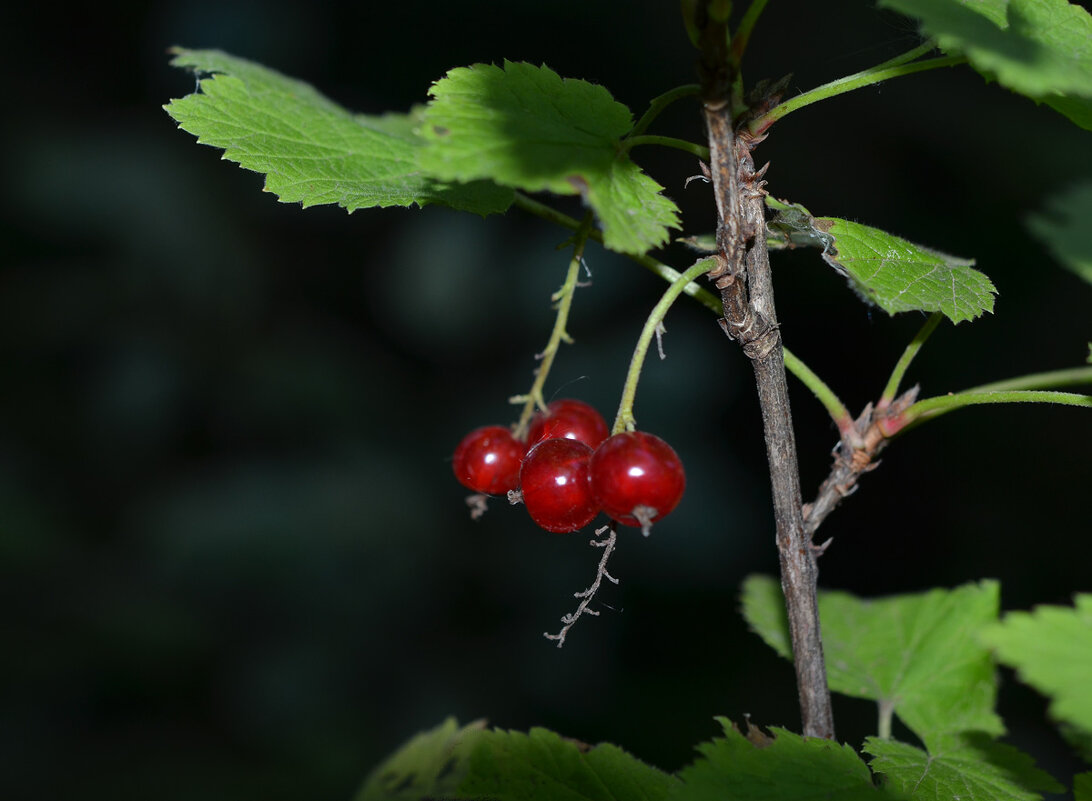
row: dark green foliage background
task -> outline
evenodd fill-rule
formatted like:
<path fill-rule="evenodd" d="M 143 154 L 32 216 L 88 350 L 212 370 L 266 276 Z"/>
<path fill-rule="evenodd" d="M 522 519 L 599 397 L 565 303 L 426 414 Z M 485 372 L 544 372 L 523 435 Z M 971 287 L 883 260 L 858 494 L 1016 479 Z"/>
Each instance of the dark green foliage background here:
<path fill-rule="evenodd" d="M 302 212 L 258 192 L 262 179 L 223 163 L 175 127 L 159 106 L 193 89 L 193 77 L 167 67 L 166 46 L 219 47 L 310 81 L 344 105 L 365 112 L 407 109 L 449 67 L 508 58 L 547 63 L 561 74 L 601 82 L 639 115 L 649 97 L 693 78 L 692 56 L 674 3 L 230 3 L 112 5 L 45 18 L 24 9 L 0 33 L 9 62 L 3 152 L 3 263 L 0 269 L 0 593 L 6 657 L 0 661 L 0 744 L 5 798 L 347 798 L 372 764 L 409 735 L 452 714 L 516 729 L 540 724 L 587 741 L 611 740 L 672 771 L 692 759 L 692 744 L 717 732 L 714 713 L 798 727 L 791 669 L 744 629 L 735 607 L 743 575 L 777 570 L 757 410 L 748 365 L 697 304 L 681 304 L 668 321 L 667 362 L 650 363 L 636 407 L 641 426 L 671 440 L 689 468 L 684 505 L 648 539 L 624 536 L 600 618 L 580 623 L 561 652 L 542 638 L 589 580 L 596 556 L 578 537 L 549 536 L 499 502 L 482 523 L 469 522 L 447 462 L 456 440 L 474 425 L 511 419 L 506 397 L 525 389 L 552 320 L 546 301 L 565 270 L 557 232 L 518 213 L 485 221 L 441 211 Z M 943 325 L 911 374 L 932 394 L 1083 360 L 1090 290 L 1047 258 L 1018 222 L 1053 192 L 1092 174 L 1088 133 L 962 69 L 899 80 L 786 118 L 761 149 L 772 193 L 960 255 L 973 255 L 1000 290 L 995 315 L 973 324 Z M 901 440 L 821 533 L 837 538 L 822 563 L 824 585 L 870 595 L 999 577 L 1006 608 L 1065 602 L 1087 583 L 1088 415 L 1073 409 L 995 407 L 956 413 Z M 856 408 L 879 393 L 889 368 L 921 320 L 868 312 L 812 252 L 774 257 L 785 341 Z M 800 91 L 913 47 L 913 26 L 866 3 L 773 2 L 753 42 L 748 79 L 793 71 Z M 562 351 L 548 391 L 583 397 L 612 415 L 638 327 L 663 287 L 626 261 L 593 249 L 594 285 L 577 296 L 571 329 L 579 345 Z M 1001 701 L 1016 742 L 1066 782 L 1073 769 L 1037 698 L 1008 682 Z M 691 234 L 713 227 L 707 187 L 681 184 L 698 166 L 680 153 L 637 150 L 636 157 L 683 207 Z M 820 407 L 800 391 L 794 398 L 806 495 L 825 475 L 835 434 Z M 841 736 L 857 746 L 874 723 L 867 703 L 837 700 Z M 698 114 L 684 105 L 670 112 L 660 132 L 698 138 Z"/>

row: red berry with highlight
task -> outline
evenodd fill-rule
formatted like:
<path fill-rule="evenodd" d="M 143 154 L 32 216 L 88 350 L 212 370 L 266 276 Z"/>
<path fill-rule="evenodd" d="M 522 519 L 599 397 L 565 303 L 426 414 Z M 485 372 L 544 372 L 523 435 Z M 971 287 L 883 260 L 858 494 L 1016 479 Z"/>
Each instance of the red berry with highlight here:
<path fill-rule="evenodd" d="M 574 532 L 584 527 L 597 515 L 599 508 L 593 497 L 589 479 L 589 461 L 592 455 L 591 448 L 575 439 L 547 439 L 530 450 L 525 457 L 520 474 L 520 480 L 523 502 L 533 520 L 545 530 L 556 533 Z"/>
<path fill-rule="evenodd" d="M 647 529 L 650 524 L 662 518 L 674 509 L 682 497 L 685 487 L 685 475 L 681 461 L 673 449 L 659 437 L 643 432 L 623 432 L 610 437 L 595 452 L 590 463 L 591 484 L 595 500 L 610 517 L 625 525 Z"/>
<path fill-rule="evenodd" d="M 528 433 L 527 441 L 531 446 L 544 440 L 559 438 L 573 439 L 584 443 L 594 450 L 609 436 L 609 429 L 602 415 L 592 406 L 582 401 L 573 399 L 559 399 L 549 403 L 546 408 L 546 412 L 537 412 L 532 419 Z"/>
<path fill-rule="evenodd" d="M 453 472 L 462 485 L 476 492 L 491 495 L 504 494 L 518 487 L 521 461 L 525 451 L 524 444 L 515 439 L 508 428 L 496 425 L 477 428 L 465 436 L 456 448 L 453 459 Z"/>

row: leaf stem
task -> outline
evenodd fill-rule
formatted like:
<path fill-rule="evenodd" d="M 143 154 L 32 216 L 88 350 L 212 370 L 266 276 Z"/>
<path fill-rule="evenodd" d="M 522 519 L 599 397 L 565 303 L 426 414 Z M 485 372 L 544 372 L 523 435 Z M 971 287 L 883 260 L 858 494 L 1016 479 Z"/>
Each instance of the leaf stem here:
<path fill-rule="evenodd" d="M 1092 396 L 1066 392 L 1033 390 L 1012 390 L 989 392 L 963 392 L 929 398 L 917 402 L 908 407 L 904 413 L 889 424 L 880 423 L 881 429 L 893 428 L 884 432 L 887 437 L 906 430 L 912 425 L 928 420 L 932 420 L 941 415 L 967 406 L 1002 403 L 1051 403 L 1092 408 Z"/>
<path fill-rule="evenodd" d="M 749 6 L 740 21 L 735 33 L 732 38 L 729 51 L 732 62 L 735 66 L 737 74 L 740 72 L 739 67 L 755 26 L 767 3 L 767 0 L 753 0 Z"/>
<path fill-rule="evenodd" d="M 877 411 L 886 409 L 895 398 L 902 380 L 907 370 L 919 351 L 942 319 L 942 313 L 934 312 L 928 319 L 909 344 L 896 364 L 885 388 L 876 406 Z"/>
<path fill-rule="evenodd" d="M 934 47 L 928 43 L 888 62 L 836 80 L 810 90 L 780 104 L 750 122 L 749 128 L 752 133 L 759 133 L 768 129 L 774 122 L 807 105 L 890 79 L 929 70 L 958 65 L 967 62 L 966 56 L 945 56 L 906 64 L 908 58 L 914 58 Z"/>
<path fill-rule="evenodd" d="M 683 98 L 697 95 L 701 89 L 698 84 L 687 84 L 672 89 L 653 99 L 650 103 L 649 107 L 627 135 L 627 139 L 640 136 L 661 113 L 672 103 Z"/>
<path fill-rule="evenodd" d="M 1019 390 L 1042 389 L 1048 387 L 1074 386 L 1092 384 L 1092 367 L 1079 367 L 1060 370 L 1029 374 L 970 388 L 964 391 L 973 393 Z"/>
<path fill-rule="evenodd" d="M 828 411 L 841 432 L 846 420 L 851 419 L 847 409 L 837 396 L 801 359 L 787 349 L 783 348 L 785 368 L 807 386 Z M 517 191 L 514 205 L 527 212 L 571 230 L 579 229 L 580 221 Z M 675 282 L 683 275 L 673 268 L 647 255 L 626 254 L 629 259 L 641 265 L 669 283 Z M 689 295 L 719 317 L 723 312 L 722 303 L 714 294 L 694 281 L 684 287 L 683 292 Z M 601 243 L 602 233 L 592 228 L 588 238 Z"/>
<path fill-rule="evenodd" d="M 783 356 L 786 369 L 790 372 L 806 386 L 827 410 L 843 437 L 849 436 L 851 431 L 855 431 L 852 417 L 847 408 L 834 392 L 805 364 L 787 348 L 783 346 Z"/>
<path fill-rule="evenodd" d="M 710 257 L 698 261 L 673 281 L 650 313 L 639 337 L 627 373 L 619 407 L 612 429 L 612 434 L 635 429 L 635 417 L 633 413 L 633 406 L 643 364 L 653 337 L 660 328 L 668 310 L 685 288 L 689 284 L 711 269 L 716 262 L 715 258 Z"/>
<path fill-rule="evenodd" d="M 681 139 L 673 137 L 653 135 L 628 136 L 621 144 L 621 152 L 627 152 L 635 146 L 644 145 L 661 145 L 684 151 L 693 155 L 704 161 L 709 161 L 709 151 L 707 147 Z"/>
<path fill-rule="evenodd" d="M 546 347 L 540 355 L 541 363 L 535 371 L 535 378 L 528 395 L 513 397 L 512 402 L 524 404 L 514 435 L 518 440 L 525 435 L 529 422 L 536 408 L 545 410 L 546 406 L 542 390 L 561 343 L 572 341 L 566 329 L 573 298 L 576 291 L 585 245 L 592 227 L 592 213 L 588 212 L 577 228 L 573 239 L 573 255 L 569 263 L 564 283 L 551 299 L 557 303 L 557 312 L 553 329 Z"/>

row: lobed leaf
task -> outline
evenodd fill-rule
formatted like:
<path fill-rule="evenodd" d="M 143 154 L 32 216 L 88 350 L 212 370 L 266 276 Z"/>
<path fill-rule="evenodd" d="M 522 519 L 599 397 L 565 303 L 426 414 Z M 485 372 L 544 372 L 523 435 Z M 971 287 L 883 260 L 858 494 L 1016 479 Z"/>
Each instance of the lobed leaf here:
<path fill-rule="evenodd" d="M 414 118 L 409 115 L 357 116 L 329 100 L 308 84 L 282 75 L 261 65 L 218 51 L 176 49 L 172 65 L 190 68 L 202 76 L 199 91 L 172 101 L 164 107 L 182 129 L 196 135 L 199 143 L 224 149 L 224 157 L 247 169 L 266 174 L 265 190 L 276 194 L 282 202 L 299 202 L 304 207 L 335 203 L 350 212 L 360 208 L 438 204 L 483 215 L 505 211 L 514 198 L 511 190 L 485 181 L 462 184 L 445 183 L 421 170 L 417 161 L 423 142 L 413 134 Z"/>
<path fill-rule="evenodd" d="M 876 738 L 867 738 L 863 751 L 873 756 L 870 764 L 873 770 L 886 778 L 887 785 L 915 800 L 958 799 L 965 801 L 1036 801 L 1042 798 L 1041 792 L 1059 792 L 1063 789 L 1052 777 L 1035 767 L 1031 758 L 1013 747 L 993 741 L 988 735 L 968 732 L 955 739 L 942 749 L 925 751 L 904 743 Z"/>
<path fill-rule="evenodd" d="M 772 738 L 751 727 L 745 736 L 728 719 L 718 718 L 726 736 L 698 746 L 701 758 L 678 773 L 681 780 L 670 797 L 671 801 L 776 801 L 783 799 L 807 801 L 836 798 L 840 801 L 877 801 L 908 798 L 905 794 L 875 786 L 869 768 L 851 747 L 820 738 L 807 738 L 779 728 L 771 728 Z"/>
<path fill-rule="evenodd" d="M 566 739 L 546 729 L 532 728 L 528 734 L 493 730 L 477 736 L 469 760 L 467 774 L 458 787 L 458 797 L 486 798 L 497 801 L 612 801 L 619 799 L 638 801 L 659 801 L 666 798 L 676 778 L 642 762 L 614 745 L 604 744 L 592 747 Z"/>
<path fill-rule="evenodd" d="M 633 126 L 631 113 L 602 87 L 581 80 L 563 79 L 547 67 L 505 61 L 503 67 L 483 64 L 454 69 L 433 86 L 422 132 L 432 145 L 423 152 L 421 163 L 433 174 L 453 182 L 486 179 L 517 189 L 581 195 L 599 218 L 606 247 L 626 253 L 643 253 L 667 243 L 670 229 L 680 227 L 677 206 L 661 194 L 662 187 L 640 170 L 620 149 L 620 137 Z"/>
<path fill-rule="evenodd" d="M 823 591 L 818 595 L 829 687 L 835 692 L 876 701 L 882 711 L 891 710 L 933 751 L 959 732 L 975 730 L 994 735 L 1004 732 L 1002 723 L 993 710 L 996 697 L 996 681 L 989 651 L 978 642 L 975 636 L 998 616 L 999 586 L 991 580 L 947 590 L 937 589 L 924 593 L 864 601 L 846 593 Z M 742 597 L 743 613 L 750 626 L 781 655 L 791 659 L 791 647 L 781 588 L 774 578 L 753 575 L 744 582 Z"/>
<path fill-rule="evenodd" d="M 1092 230 L 1088 223 L 1092 216 L 1092 183 L 1084 183 L 1073 187 L 1063 194 L 1049 200 L 1043 211 L 1028 218 L 1027 223 L 1032 232 L 1042 241 L 1059 261 L 1086 281 L 1092 284 Z"/>
<path fill-rule="evenodd" d="M 449 797 L 465 774 L 467 756 L 474 739 L 484 732 L 484 722 L 479 720 L 461 728 L 452 717 L 433 729 L 416 735 L 372 771 L 355 797 L 355 801 L 415 801 L 427 797 Z"/>
<path fill-rule="evenodd" d="M 771 199 L 766 203 L 779 213 L 768 225 L 769 233 L 784 246 L 792 247 L 805 245 L 823 248 L 823 259 L 849 280 L 850 285 L 865 302 L 876 304 L 890 314 L 913 310 L 941 312 L 955 323 L 973 319 L 982 313 L 992 311 L 996 289 L 987 276 L 972 268 L 973 260 L 960 259 L 910 242 L 881 230 L 839 218 L 813 217 L 804 206 Z"/>
<path fill-rule="evenodd" d="M 950 53 L 965 54 L 973 67 L 986 77 L 1039 102 L 1045 102 L 1083 128 L 1092 129 L 1092 15 L 1078 5 L 1061 0 L 880 0 L 880 4 L 920 19 L 927 33 L 936 37 L 941 48 Z"/>
<path fill-rule="evenodd" d="M 1073 608 L 1042 605 L 1027 612 L 1009 612 L 1000 622 L 985 629 L 981 634 L 982 641 L 995 650 L 1000 661 L 1015 668 L 1021 679 L 1052 698 L 1050 709 L 1052 717 L 1092 733 L 1092 594 L 1077 594 Z"/>

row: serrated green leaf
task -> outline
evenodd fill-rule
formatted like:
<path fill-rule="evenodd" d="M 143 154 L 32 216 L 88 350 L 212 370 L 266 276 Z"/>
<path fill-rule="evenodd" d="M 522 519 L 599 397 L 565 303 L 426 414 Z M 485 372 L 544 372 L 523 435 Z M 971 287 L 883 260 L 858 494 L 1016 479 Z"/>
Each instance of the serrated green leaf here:
<path fill-rule="evenodd" d="M 780 239 L 788 246 L 821 246 L 824 260 L 847 278 L 851 287 L 865 302 L 876 304 L 890 314 L 915 310 L 932 312 L 940 311 L 955 323 L 973 319 L 984 312 L 992 312 L 996 289 L 987 276 L 971 268 L 975 261 L 961 259 L 915 244 L 881 230 L 839 218 L 815 217 L 803 206 L 770 199 L 766 203 L 778 213 L 767 225 L 769 236 Z"/>
<path fill-rule="evenodd" d="M 1043 211 L 1028 218 L 1027 222 L 1030 229 L 1039 237 L 1058 260 L 1086 281 L 1092 284 L 1092 228 L 1088 225 L 1092 217 L 1092 183 L 1085 183 L 1070 188 L 1067 192 L 1048 200 Z"/>
<path fill-rule="evenodd" d="M 460 797 L 487 798 L 496 801 L 615 801 L 619 799 L 638 801 L 661 801 L 677 779 L 648 765 L 613 745 L 603 744 L 592 747 L 566 739 L 546 729 L 532 728 L 529 733 L 494 730 L 477 735 L 468 765 L 468 773 L 457 789 Z"/>
<path fill-rule="evenodd" d="M 994 741 L 988 735 L 968 732 L 952 741 L 941 750 L 926 752 L 907 744 L 891 740 L 868 738 L 863 750 L 874 757 L 870 763 L 873 770 L 885 776 L 888 786 L 906 793 L 914 800 L 959 799 L 963 801 L 1035 801 L 1042 798 L 1041 792 L 1059 792 L 1063 789 L 1054 779 L 1036 767 L 1030 757 L 1014 748 Z"/>
<path fill-rule="evenodd" d="M 661 194 L 662 187 L 646 175 L 620 149 L 620 137 L 633 126 L 630 111 L 612 98 L 605 88 L 581 80 L 563 79 L 547 67 L 505 61 L 503 67 L 481 64 L 452 70 L 432 87 L 423 134 L 432 145 L 423 152 L 421 163 L 434 175 L 449 180 L 487 179 L 517 189 L 581 195 L 598 216 L 607 248 L 628 253 L 642 253 L 667 243 L 671 228 L 680 228 L 676 204 Z"/>
<path fill-rule="evenodd" d="M 1070 723 L 1086 731 L 1092 731 L 1092 594 L 1080 594 L 1075 597 L 1075 607 L 1039 606 L 1028 612 L 1009 612 L 1000 623 L 986 628 L 981 634 L 982 641 L 995 650 L 1000 661 L 1014 667 L 1022 680 L 1052 698 L 1050 712 L 1056 719 Z"/>
<path fill-rule="evenodd" d="M 745 736 L 728 720 L 719 718 L 726 736 L 698 746 L 701 758 L 678 773 L 682 782 L 671 796 L 671 801 L 761 801 L 838 799 L 842 801 L 876 801 L 907 797 L 897 792 L 890 792 L 875 786 L 867 766 L 851 747 L 820 738 L 806 738 L 780 728 L 771 728 L 772 738 L 754 729 Z"/>
<path fill-rule="evenodd" d="M 880 0 L 880 4 L 920 19 L 926 32 L 937 37 L 939 45 L 948 52 L 965 54 L 972 66 L 986 77 L 1037 101 L 1047 103 L 1082 127 L 1092 130 L 1092 16 L 1080 6 L 1060 0 Z"/>
<path fill-rule="evenodd" d="M 876 701 L 882 711 L 892 710 L 932 751 L 955 733 L 974 729 L 996 735 L 1004 732 L 1002 723 L 993 710 L 996 696 L 996 682 L 990 654 L 975 638 L 984 627 L 998 619 L 999 589 L 997 582 L 985 581 L 948 590 L 937 589 L 924 593 L 864 601 L 846 593 L 823 591 L 818 595 L 829 687 L 835 692 Z M 781 588 L 774 578 L 753 575 L 744 582 L 742 597 L 743 613 L 750 626 L 783 657 L 791 658 L 791 647 Z"/>
<path fill-rule="evenodd" d="M 224 149 L 224 158 L 266 175 L 265 190 L 276 194 L 282 202 L 299 202 L 304 207 L 335 203 L 350 212 L 360 208 L 438 204 L 483 215 L 505 211 L 513 200 L 513 191 L 485 181 L 463 184 L 442 183 L 421 170 L 416 161 L 423 141 L 411 134 L 411 115 L 356 116 L 326 98 L 309 85 L 249 61 L 220 52 L 177 49 L 172 64 L 209 76 L 200 80 L 200 91 L 170 102 L 164 107 L 183 129 L 197 136 L 199 143 Z"/>
<path fill-rule="evenodd" d="M 1074 777 L 1074 801 L 1092 801 L 1092 772 L 1086 772 L 1078 774 Z"/>
<path fill-rule="evenodd" d="M 452 795 L 465 774 L 467 757 L 474 738 L 484 733 L 484 722 L 478 721 L 461 728 L 453 718 L 449 718 L 436 728 L 416 735 L 372 771 L 354 798 L 358 801 L 415 801 L 427 797 L 439 798 Z"/>

